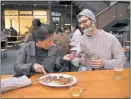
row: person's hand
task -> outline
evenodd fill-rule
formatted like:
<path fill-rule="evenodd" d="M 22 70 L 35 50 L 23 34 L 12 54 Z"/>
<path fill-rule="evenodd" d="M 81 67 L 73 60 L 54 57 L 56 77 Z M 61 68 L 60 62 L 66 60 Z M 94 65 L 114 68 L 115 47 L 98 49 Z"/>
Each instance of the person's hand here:
<path fill-rule="evenodd" d="M 101 58 L 97 59 L 99 60 L 91 60 L 87 63 L 93 68 L 100 68 L 104 67 L 104 60 Z"/>
<path fill-rule="evenodd" d="M 43 73 L 46 74 L 46 72 L 42 65 L 36 63 L 35 62 L 34 67 L 35 72 Z"/>
<path fill-rule="evenodd" d="M 76 57 L 75 56 L 74 54 L 68 54 L 64 56 L 63 59 L 66 60 L 72 60 Z"/>

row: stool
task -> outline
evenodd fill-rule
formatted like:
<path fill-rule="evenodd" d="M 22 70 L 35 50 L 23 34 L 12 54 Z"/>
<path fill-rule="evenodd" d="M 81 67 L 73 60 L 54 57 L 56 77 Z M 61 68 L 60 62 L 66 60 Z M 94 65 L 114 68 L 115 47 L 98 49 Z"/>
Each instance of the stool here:
<path fill-rule="evenodd" d="M 1 58 L 3 55 L 5 59 L 7 56 L 7 49 L 1 49 Z"/>

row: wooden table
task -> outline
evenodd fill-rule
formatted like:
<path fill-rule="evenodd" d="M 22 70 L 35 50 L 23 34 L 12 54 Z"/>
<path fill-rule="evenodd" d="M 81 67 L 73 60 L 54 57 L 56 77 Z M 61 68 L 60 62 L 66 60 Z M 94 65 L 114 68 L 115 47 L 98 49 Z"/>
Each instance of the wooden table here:
<path fill-rule="evenodd" d="M 24 37 L 19 35 L 17 36 L 6 35 L 6 37 L 18 37 L 16 38 L 20 37 Z"/>
<path fill-rule="evenodd" d="M 12 44 L 16 45 L 17 48 L 20 48 L 20 45 L 22 41 L 20 40 L 18 41 L 7 41 L 7 44 Z"/>
<path fill-rule="evenodd" d="M 74 85 L 73 86 L 81 87 L 86 89 L 87 90 L 82 93 L 82 98 L 129 98 L 129 69 L 124 69 L 123 73 L 123 77 L 122 80 L 116 81 L 118 80 L 113 79 L 113 70 L 102 70 L 98 71 L 80 72 L 67 72 L 64 74 L 69 74 L 75 76 L 78 80 L 78 82 Z M 69 87 L 61 88 L 54 88 L 46 86 L 43 85 L 38 82 L 37 82 L 27 87 L 22 88 L 10 91 L 1 94 L 2 99 L 3 98 L 70 98 L 69 91 Z M 37 79 L 43 75 L 41 74 L 37 74 L 31 77 L 32 81 L 33 80 Z M 2 78 L 11 77 L 11 75 L 2 75 Z"/>
<path fill-rule="evenodd" d="M 8 44 L 19 44 L 23 41 L 7 41 Z"/>

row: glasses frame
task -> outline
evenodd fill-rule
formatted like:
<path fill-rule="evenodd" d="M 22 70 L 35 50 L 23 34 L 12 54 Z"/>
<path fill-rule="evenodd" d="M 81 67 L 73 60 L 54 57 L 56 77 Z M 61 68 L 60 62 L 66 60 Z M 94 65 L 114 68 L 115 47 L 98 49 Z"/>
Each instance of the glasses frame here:
<path fill-rule="evenodd" d="M 78 22 L 78 26 L 82 25 L 81 24 L 85 25 L 88 20 L 92 20 L 89 18 L 85 20 L 83 20 L 80 22 Z"/>

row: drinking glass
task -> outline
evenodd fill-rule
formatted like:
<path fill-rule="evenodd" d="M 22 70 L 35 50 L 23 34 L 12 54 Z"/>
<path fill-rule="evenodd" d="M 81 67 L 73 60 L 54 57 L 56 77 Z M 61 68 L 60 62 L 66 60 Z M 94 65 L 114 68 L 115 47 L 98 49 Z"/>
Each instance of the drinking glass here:
<path fill-rule="evenodd" d="M 121 80 L 122 76 L 123 69 L 123 65 L 115 65 L 114 70 L 114 78 L 117 80 Z"/>
<path fill-rule="evenodd" d="M 78 87 L 71 87 L 69 90 L 69 91 L 71 98 L 80 98 L 81 96 L 82 90 L 83 92 L 82 88 Z"/>

